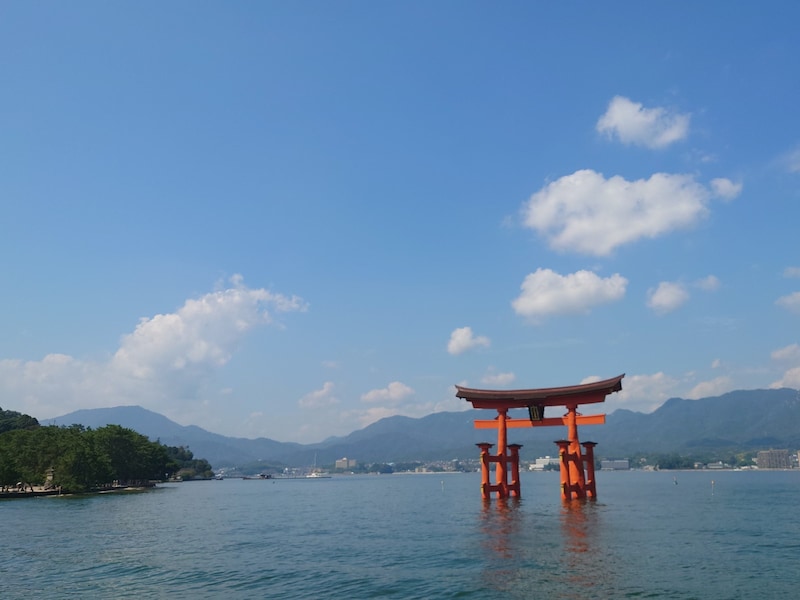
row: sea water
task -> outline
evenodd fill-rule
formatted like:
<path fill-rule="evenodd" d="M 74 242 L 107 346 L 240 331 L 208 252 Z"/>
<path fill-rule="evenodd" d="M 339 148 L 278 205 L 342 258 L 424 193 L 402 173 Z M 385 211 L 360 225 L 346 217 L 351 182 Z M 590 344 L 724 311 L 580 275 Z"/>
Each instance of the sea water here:
<path fill-rule="evenodd" d="M 599 472 L 597 501 L 562 503 L 557 473 L 522 473 L 522 499 L 485 502 L 480 497 L 478 473 L 360 476 L 286 480 L 228 480 L 165 484 L 146 492 L 0 501 L 0 598 L 465 598 L 663 598 L 734 599 L 800 597 L 800 517 L 799 513 L 800 471 Z"/>

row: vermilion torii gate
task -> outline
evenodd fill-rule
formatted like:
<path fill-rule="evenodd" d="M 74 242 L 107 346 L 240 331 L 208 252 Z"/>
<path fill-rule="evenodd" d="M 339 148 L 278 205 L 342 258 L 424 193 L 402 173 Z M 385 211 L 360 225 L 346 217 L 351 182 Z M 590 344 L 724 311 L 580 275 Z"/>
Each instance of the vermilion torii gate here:
<path fill-rule="evenodd" d="M 562 499 L 596 498 L 593 449 L 596 444 L 592 442 L 579 443 L 577 425 L 605 424 L 605 414 L 583 416 L 577 413 L 578 405 L 604 402 L 607 395 L 622 390 L 621 381 L 625 374 L 613 378 L 592 383 L 563 387 L 516 390 L 489 390 L 468 388 L 457 386 L 457 397 L 467 400 L 477 409 L 495 409 L 499 415 L 493 420 L 475 420 L 475 429 L 498 429 L 497 454 L 490 455 L 489 450 L 493 444 L 480 442 L 482 479 L 481 487 L 483 499 L 491 499 L 491 492 L 496 492 L 499 498 L 520 497 L 519 468 L 519 444 L 507 444 L 507 428 L 514 428 L 567 425 L 567 439 L 555 441 L 559 448 Z M 544 418 L 544 408 L 553 406 L 565 406 L 568 412 L 562 417 Z M 507 410 L 516 408 L 528 408 L 529 419 L 510 418 Z M 489 463 L 496 463 L 494 484 L 490 484 Z M 585 449 L 585 455 L 581 450 L 581 444 Z"/>

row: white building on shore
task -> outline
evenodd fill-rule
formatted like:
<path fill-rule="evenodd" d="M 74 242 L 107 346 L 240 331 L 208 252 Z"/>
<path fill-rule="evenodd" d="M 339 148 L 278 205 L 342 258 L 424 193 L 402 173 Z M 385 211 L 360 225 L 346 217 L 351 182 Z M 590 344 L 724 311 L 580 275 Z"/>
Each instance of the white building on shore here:
<path fill-rule="evenodd" d="M 538 458 L 532 463 L 528 466 L 530 471 L 543 471 L 547 468 L 559 467 L 559 457 L 553 457 L 547 456 Z"/>

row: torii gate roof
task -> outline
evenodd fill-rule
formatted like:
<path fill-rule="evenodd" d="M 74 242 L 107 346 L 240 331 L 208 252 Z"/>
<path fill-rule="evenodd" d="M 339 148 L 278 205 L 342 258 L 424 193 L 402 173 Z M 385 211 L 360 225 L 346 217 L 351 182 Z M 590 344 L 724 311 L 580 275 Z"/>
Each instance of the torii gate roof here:
<path fill-rule="evenodd" d="M 622 390 L 623 374 L 613 378 L 596 382 L 572 386 L 534 389 L 508 390 L 492 390 L 468 388 L 456 385 L 457 391 L 456 396 L 472 403 L 474 408 L 524 408 L 533 404 L 543 406 L 555 406 L 576 405 L 603 402 L 608 394 Z"/>

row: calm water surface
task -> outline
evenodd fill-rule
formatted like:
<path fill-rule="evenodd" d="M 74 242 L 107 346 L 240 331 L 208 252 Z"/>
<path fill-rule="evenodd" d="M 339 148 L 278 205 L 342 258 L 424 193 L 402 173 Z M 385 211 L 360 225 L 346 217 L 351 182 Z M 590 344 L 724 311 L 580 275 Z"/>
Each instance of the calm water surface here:
<path fill-rule="evenodd" d="M 734 599 L 800 597 L 800 517 L 798 513 L 799 472 L 606 472 L 598 473 L 598 502 L 562 504 L 555 473 L 523 473 L 523 500 L 485 504 L 479 497 L 480 474 L 364 476 L 309 480 L 233 480 L 168 484 L 144 493 L 0 501 L 0 598 L 421 598 L 661 598 Z"/>

